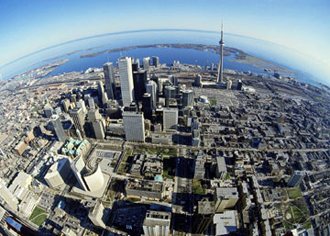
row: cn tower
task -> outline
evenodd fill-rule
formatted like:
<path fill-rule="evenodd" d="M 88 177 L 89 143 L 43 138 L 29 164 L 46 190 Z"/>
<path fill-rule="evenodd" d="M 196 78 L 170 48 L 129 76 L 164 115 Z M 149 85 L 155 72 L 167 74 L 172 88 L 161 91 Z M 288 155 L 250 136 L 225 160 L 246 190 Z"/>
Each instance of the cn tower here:
<path fill-rule="evenodd" d="M 221 40 L 219 41 L 220 47 L 220 58 L 218 68 L 217 82 L 223 83 L 224 82 L 223 79 L 223 49 L 224 45 L 223 34 L 223 24 L 222 22 L 221 31 Z"/>

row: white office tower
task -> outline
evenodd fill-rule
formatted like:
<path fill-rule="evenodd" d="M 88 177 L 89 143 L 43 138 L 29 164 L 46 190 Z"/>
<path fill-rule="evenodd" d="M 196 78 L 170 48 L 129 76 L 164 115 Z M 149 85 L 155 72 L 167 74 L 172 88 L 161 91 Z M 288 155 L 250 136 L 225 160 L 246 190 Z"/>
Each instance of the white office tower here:
<path fill-rule="evenodd" d="M 100 227 L 105 228 L 106 226 L 103 219 L 104 213 L 104 207 L 101 202 L 97 201 L 95 206 L 94 207 L 90 209 L 88 216 L 90 220 L 91 220 L 94 225 Z"/>
<path fill-rule="evenodd" d="M 113 99 L 114 99 L 115 84 L 114 75 L 113 63 L 112 62 L 108 62 L 103 65 L 104 76 L 105 80 L 105 86 L 108 97 L 108 98 Z"/>
<path fill-rule="evenodd" d="M 80 99 L 77 103 L 77 107 L 82 109 L 83 113 L 86 114 L 87 114 L 87 111 L 84 100 Z"/>
<path fill-rule="evenodd" d="M 151 94 L 152 103 L 152 107 L 156 107 L 157 103 L 157 85 L 155 81 L 149 80 L 146 86 L 146 92 L 150 94 Z"/>
<path fill-rule="evenodd" d="M 163 129 L 164 131 L 169 130 L 175 130 L 177 129 L 178 121 L 178 111 L 177 109 L 165 108 L 164 107 L 163 114 Z"/>
<path fill-rule="evenodd" d="M 143 223 L 143 227 L 144 235 L 147 236 L 168 236 L 169 234 L 169 230 L 171 217 L 171 213 L 167 212 L 160 212 L 156 211 L 148 210 L 146 216 L 146 217 Z"/>
<path fill-rule="evenodd" d="M 49 187 L 53 188 L 57 188 L 63 185 L 65 180 L 71 172 L 70 163 L 68 159 L 67 158 L 63 158 L 61 159 L 60 159 L 51 166 L 44 178 Z"/>
<path fill-rule="evenodd" d="M 61 142 L 65 142 L 67 138 L 67 136 L 63 128 L 62 124 L 58 115 L 52 115 L 50 119 L 51 125 L 52 123 L 53 128 L 58 140 Z"/>
<path fill-rule="evenodd" d="M 118 63 L 120 80 L 123 105 L 128 107 L 134 99 L 134 87 L 133 78 L 132 67 L 131 58 L 127 57 L 123 57 L 119 59 Z"/>
<path fill-rule="evenodd" d="M 94 98 L 92 97 L 88 99 L 88 104 L 90 109 L 95 109 L 95 105 Z"/>
<path fill-rule="evenodd" d="M 143 69 L 147 71 L 148 71 L 150 63 L 150 57 L 145 57 L 147 58 L 143 58 Z"/>
<path fill-rule="evenodd" d="M 293 175 L 291 177 L 287 184 L 290 187 L 294 187 L 299 186 L 303 179 L 305 175 L 306 174 L 302 171 L 295 171 Z"/>
<path fill-rule="evenodd" d="M 0 178 L 0 202 L 1 202 L 3 206 L 5 203 L 13 209 L 17 211 L 18 200 L 17 199 L 9 190 L 6 185 L 4 181 Z"/>
<path fill-rule="evenodd" d="M 85 114 L 81 108 L 75 108 L 71 110 L 70 109 L 69 113 L 72 119 L 75 126 L 75 128 L 79 130 L 81 135 L 84 134 L 84 129 L 83 127 L 85 123 Z"/>
<path fill-rule="evenodd" d="M 124 125 L 125 135 L 127 141 L 142 142 L 146 141 L 145 140 L 145 133 L 144 120 L 143 113 L 139 112 L 123 112 L 122 117 L 123 115 L 123 121 Z"/>

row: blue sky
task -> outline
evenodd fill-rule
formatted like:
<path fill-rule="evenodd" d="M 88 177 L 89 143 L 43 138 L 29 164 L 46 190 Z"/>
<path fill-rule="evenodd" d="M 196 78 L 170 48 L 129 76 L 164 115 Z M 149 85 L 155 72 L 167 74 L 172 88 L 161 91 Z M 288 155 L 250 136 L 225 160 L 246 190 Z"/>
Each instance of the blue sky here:
<path fill-rule="evenodd" d="M 0 66 L 27 54 L 66 41 L 94 35 L 120 31 L 150 29 L 177 29 L 220 30 L 222 18 L 224 19 L 226 32 L 257 38 L 276 43 L 293 49 L 314 58 L 319 61 L 319 65 L 325 68 L 330 68 L 330 48 L 328 43 L 330 36 L 330 0 L 322 0 L 212 0 L 208 1 L 200 0 L 189 0 L 183 1 L 177 0 L 155 1 L 145 0 L 133 1 L 129 0 L 121 1 L 102 1 L 70 0 L 72 1 L 56 0 L 0 0 Z"/>

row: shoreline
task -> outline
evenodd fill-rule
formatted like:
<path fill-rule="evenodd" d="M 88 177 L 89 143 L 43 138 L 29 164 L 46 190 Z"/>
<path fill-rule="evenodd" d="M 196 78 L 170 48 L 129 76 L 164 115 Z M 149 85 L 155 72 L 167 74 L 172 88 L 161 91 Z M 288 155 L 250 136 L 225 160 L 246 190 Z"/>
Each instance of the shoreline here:
<path fill-rule="evenodd" d="M 297 75 L 297 73 L 291 70 L 284 67 L 260 58 L 251 55 L 239 49 L 230 47 L 224 47 L 224 56 L 230 56 L 231 54 L 235 54 L 235 59 L 231 59 L 231 61 L 239 63 L 251 65 L 263 70 L 268 71 L 275 71 L 286 74 Z M 219 46 L 215 45 L 197 44 L 150 44 L 146 45 L 142 45 L 122 47 L 112 49 L 108 49 L 96 52 L 83 54 L 78 57 L 83 58 L 94 57 L 106 53 L 118 52 L 131 50 L 143 48 L 165 48 L 188 49 L 192 49 L 211 53 L 220 54 L 220 50 Z"/>

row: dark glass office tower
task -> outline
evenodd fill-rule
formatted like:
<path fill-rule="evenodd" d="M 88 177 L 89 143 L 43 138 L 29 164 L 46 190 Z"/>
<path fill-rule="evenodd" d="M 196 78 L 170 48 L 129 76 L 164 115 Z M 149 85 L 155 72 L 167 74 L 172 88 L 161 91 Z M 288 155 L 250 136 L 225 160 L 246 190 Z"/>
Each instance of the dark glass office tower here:
<path fill-rule="evenodd" d="M 138 72 L 134 72 L 133 75 L 134 91 L 135 97 L 135 101 L 138 102 L 142 102 L 142 100 L 143 96 L 146 91 L 146 85 L 147 75 L 147 71 L 142 71 Z"/>
<path fill-rule="evenodd" d="M 152 118 L 152 99 L 151 94 L 147 93 L 144 93 L 142 103 L 142 110 L 144 114 L 144 118 L 147 119 L 151 120 Z"/>

